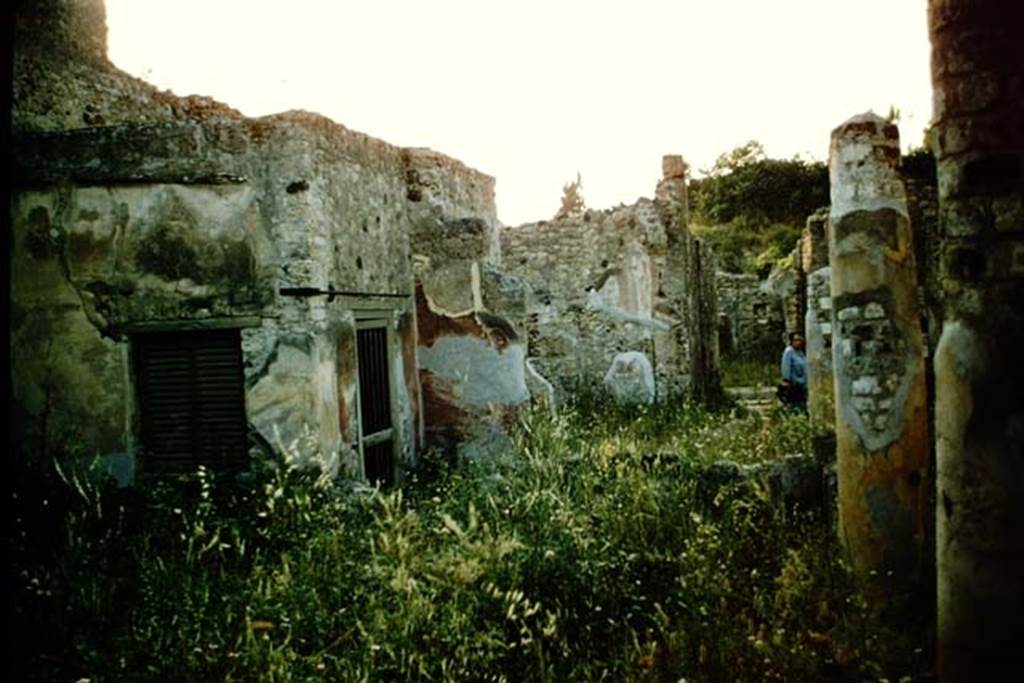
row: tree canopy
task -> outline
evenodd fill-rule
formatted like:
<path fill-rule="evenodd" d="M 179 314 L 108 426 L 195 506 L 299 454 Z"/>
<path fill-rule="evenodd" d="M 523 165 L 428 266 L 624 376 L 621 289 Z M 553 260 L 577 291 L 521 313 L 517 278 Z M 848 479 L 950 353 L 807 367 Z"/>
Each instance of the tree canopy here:
<path fill-rule="evenodd" d="M 750 141 L 720 156 L 704 178 L 695 179 L 690 182 L 690 197 L 691 209 L 697 222 L 710 225 L 728 223 L 738 219 L 755 228 L 780 223 L 802 226 L 806 216 L 818 208 L 829 203 L 828 169 L 824 162 L 810 162 L 799 159 L 772 159 L 766 157 L 762 145 L 756 141 Z"/>

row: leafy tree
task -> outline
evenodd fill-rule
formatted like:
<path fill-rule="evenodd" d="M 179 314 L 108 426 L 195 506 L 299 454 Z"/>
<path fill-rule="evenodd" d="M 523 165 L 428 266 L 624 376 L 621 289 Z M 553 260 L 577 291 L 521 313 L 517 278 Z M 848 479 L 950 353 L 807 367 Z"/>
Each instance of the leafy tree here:
<path fill-rule="evenodd" d="M 808 215 L 829 203 L 828 169 L 824 163 L 798 159 L 768 159 L 760 142 L 752 140 L 718 157 L 712 168 L 704 171 L 706 177 L 691 180 L 689 184 L 691 215 L 700 236 L 712 246 L 721 268 L 728 271 L 766 273 L 772 264 L 785 257 L 794 247 Z"/>
<path fill-rule="evenodd" d="M 767 156 L 761 143 L 755 140 L 751 140 L 746 143 L 737 147 L 729 152 L 724 153 L 717 158 L 711 169 L 701 171 L 706 175 L 712 177 L 721 177 L 737 170 L 742 167 L 764 160 Z"/>
<path fill-rule="evenodd" d="M 763 147 L 756 141 L 751 141 L 719 157 L 705 178 L 692 180 L 690 184 L 691 209 L 697 222 L 712 225 L 718 225 L 740 220 L 748 227 L 756 230 L 778 223 L 802 226 L 807 215 L 829 202 L 828 168 L 823 162 L 809 162 L 795 158 L 786 160 L 765 158 Z"/>
<path fill-rule="evenodd" d="M 579 172 L 577 172 L 576 181 L 568 183 L 563 186 L 563 193 L 561 201 L 561 206 L 555 216 L 556 219 L 561 219 L 581 216 L 584 212 L 586 207 L 582 194 L 582 186 Z"/>

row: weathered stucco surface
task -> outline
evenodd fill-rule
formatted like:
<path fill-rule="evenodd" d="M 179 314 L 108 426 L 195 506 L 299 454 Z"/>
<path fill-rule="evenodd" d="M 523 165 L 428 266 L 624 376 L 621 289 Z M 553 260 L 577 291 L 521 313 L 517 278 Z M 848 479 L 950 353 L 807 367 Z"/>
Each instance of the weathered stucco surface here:
<path fill-rule="evenodd" d="M 522 279 L 529 288 L 527 308 L 520 324 L 526 329 L 531 360 L 539 372 L 553 382 L 560 392 L 601 392 L 602 381 L 618 353 L 643 353 L 654 369 L 657 396 L 666 398 L 708 383 L 705 375 L 717 375 L 717 340 L 713 274 L 715 265 L 708 250 L 697 243 L 685 228 L 686 204 L 684 171 L 680 158 L 669 156 L 655 200 L 640 199 L 633 205 L 503 229 L 501 233 L 502 269 Z"/>
<path fill-rule="evenodd" d="M 900 150 L 896 127 L 871 113 L 851 118 L 833 131 L 829 162 L 832 203 L 827 225 L 831 276 L 832 337 L 840 522 L 840 530 L 854 567 L 876 607 L 903 605 L 906 599 L 919 598 L 927 559 L 928 435 L 924 365 L 914 259 L 906 200 L 899 172 Z"/>
<path fill-rule="evenodd" d="M 404 151 L 414 216 L 412 248 L 415 253 L 417 337 L 416 360 L 423 393 L 425 444 L 473 456 L 509 445 L 495 436 L 505 433 L 518 414 L 529 406 L 529 393 L 525 381 L 525 338 L 507 316 L 523 311 L 525 291 L 519 282 L 494 269 L 500 255 L 499 225 L 494 209 L 494 180 L 430 150 L 418 149 Z"/>
<path fill-rule="evenodd" d="M 648 359 L 644 354 L 637 352 L 627 352 L 616 355 L 603 380 L 604 386 L 618 403 L 652 403 L 655 398 L 655 388 L 653 370 Z"/>
<path fill-rule="evenodd" d="M 422 247 L 440 234 L 445 249 L 459 240 L 496 259 L 493 179 L 429 150 L 397 148 L 307 112 L 289 112 L 252 121 L 211 99 L 174 97 L 116 70 L 105 58 L 103 2 L 23 4 L 16 18 L 14 121 L 16 185 L 13 209 L 14 243 L 11 334 L 19 424 L 27 441 L 77 443 L 88 453 L 134 452 L 138 447 L 138 413 L 131 362 L 132 337 L 152 331 L 236 327 L 242 330 L 247 416 L 254 434 L 275 445 L 297 444 L 300 461 L 316 460 L 330 470 L 360 475 L 356 319 L 380 319 L 388 329 L 388 356 L 397 461 L 410 461 L 423 438 L 420 380 L 416 358 L 415 253 L 437 253 Z M 282 296 L 283 288 L 342 291 L 343 295 Z M 439 279 L 424 271 L 427 290 Z M 74 424 L 76 434 L 56 433 Z"/>
<path fill-rule="evenodd" d="M 361 406 L 358 328 L 383 327 L 394 458 L 399 465 L 413 461 L 418 449 L 433 446 L 479 452 L 503 443 L 499 436 L 530 403 L 531 390 L 554 410 L 567 386 L 600 385 L 618 352 L 639 352 L 653 368 L 655 394 L 663 397 L 688 391 L 706 399 L 717 391 L 716 302 L 711 254 L 686 229 L 686 176 L 682 157 L 666 156 L 654 199 L 565 221 L 504 230 L 495 214 L 494 179 L 430 149 L 395 147 L 308 112 L 293 111 L 253 120 L 207 97 L 180 98 L 118 71 L 106 58 L 103 0 L 22 3 L 15 16 L 13 276 L 11 332 L 18 439 L 50 450 L 74 443 L 89 453 L 145 456 L 134 354 L 145 334 L 239 329 L 247 426 L 252 443 L 284 451 L 298 463 L 316 464 L 334 475 L 363 476 Z"/>
<path fill-rule="evenodd" d="M 1024 427 L 1024 312 L 1024 89 L 1024 49 L 1018 6 L 996 0 L 930 0 L 928 21 L 931 36 L 934 125 L 938 180 L 943 325 L 935 356 L 937 449 L 936 506 L 939 677 L 943 680 L 996 679 L 1017 668 L 1019 635 L 1024 631 Z"/>
<path fill-rule="evenodd" d="M 716 291 L 718 299 L 718 335 L 720 352 L 723 358 L 730 357 L 771 362 L 776 362 L 785 345 L 786 333 L 782 301 L 754 274 L 737 274 L 720 271 L 716 275 Z"/>

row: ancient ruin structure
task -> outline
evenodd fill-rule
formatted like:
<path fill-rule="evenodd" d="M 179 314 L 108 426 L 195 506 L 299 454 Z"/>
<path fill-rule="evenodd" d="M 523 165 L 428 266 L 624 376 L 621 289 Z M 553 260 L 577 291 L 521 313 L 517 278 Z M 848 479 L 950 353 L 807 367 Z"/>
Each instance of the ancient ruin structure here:
<path fill-rule="evenodd" d="M 589 302 L 632 341 L 579 337 L 601 360 L 590 377 L 598 387 L 616 351 L 650 352 L 665 388 L 683 384 L 701 392 L 714 385 L 713 290 L 704 277 L 706 256 L 685 228 L 685 180 L 679 158 L 654 201 L 590 217 L 603 241 L 590 252 L 569 244 L 564 258 L 587 259 L 586 277 L 566 293 L 546 281 L 529 284 L 501 269 L 501 226 L 495 212 L 493 179 L 431 150 L 396 147 L 299 110 L 252 120 L 206 97 L 177 98 L 117 70 L 106 59 L 104 7 L 101 0 L 21 2 L 15 20 L 11 331 L 14 424 L 18 442 L 53 451 L 75 445 L 83 455 L 102 454 L 125 483 L 138 473 L 191 470 L 200 464 L 223 470 L 245 470 L 253 452 L 284 451 L 339 475 L 389 483 L 427 446 L 470 455 L 502 446 L 504 431 L 537 392 L 552 393 L 551 385 L 526 362 L 530 342 L 542 366 L 559 323 L 553 302 Z M 522 258 L 513 247 L 505 266 Z M 546 242 L 523 252 L 544 253 Z M 690 336 L 705 329 L 709 342 Z"/>
<path fill-rule="evenodd" d="M 721 357 L 768 362 L 777 362 L 786 339 L 786 331 L 782 301 L 755 274 L 741 274 L 719 271 L 716 275 L 715 285 L 718 302 L 718 338 Z"/>
<path fill-rule="evenodd" d="M 832 362 L 832 318 L 831 273 L 828 258 L 828 211 L 819 211 L 807 218 L 805 229 L 800 242 L 802 271 L 806 274 L 805 332 L 808 379 L 808 411 L 811 419 L 820 424 L 834 425 L 834 386 Z"/>
<path fill-rule="evenodd" d="M 1024 379 L 1024 159 L 1024 50 L 1018 6 L 996 0 L 930 0 L 928 21 L 931 35 L 935 150 L 938 162 L 943 326 L 935 357 L 937 448 L 936 506 L 939 674 L 942 681 L 997 679 L 1019 668 L 1016 657 L 1020 634 L 1024 632 Z"/>
<path fill-rule="evenodd" d="M 525 320 L 532 364 L 561 389 L 576 391 L 596 388 L 615 363 L 619 382 L 625 382 L 622 368 L 635 368 L 627 382 L 655 383 L 636 394 L 652 401 L 657 396 L 679 396 L 685 392 L 706 393 L 703 377 L 717 372 L 717 342 L 715 335 L 714 261 L 709 250 L 692 237 L 686 228 L 685 167 L 680 156 L 665 157 L 664 174 L 654 200 L 642 199 L 633 205 L 508 228 L 501 233 L 502 268 L 523 280 L 532 293 Z M 643 353 L 644 361 L 614 363 L 618 354 Z M 644 362 L 653 367 L 653 375 L 644 371 Z"/>
<path fill-rule="evenodd" d="M 320 116 L 297 111 L 252 121 L 213 101 L 163 94 L 109 66 L 104 55 L 101 2 L 27 4 L 18 19 L 14 120 L 17 175 L 13 209 L 12 347 L 15 397 L 28 440 L 47 445 L 75 442 L 88 453 L 144 454 L 141 469 L 179 471 L 199 464 L 244 469 L 253 442 L 285 450 L 296 440 L 299 457 L 323 457 L 326 470 L 388 482 L 434 437 L 438 420 L 450 441 L 472 442 L 486 423 L 506 425 L 509 413 L 527 405 L 522 346 L 508 323 L 488 310 L 490 289 L 481 288 L 479 272 L 497 253 L 492 179 L 430 150 L 401 149 L 346 129 Z"/>
<path fill-rule="evenodd" d="M 900 153 L 897 127 L 871 113 L 854 117 L 832 131 L 830 154 L 831 207 L 827 226 L 831 274 L 832 336 L 841 535 L 860 578 L 877 600 L 883 592 L 891 600 L 918 592 L 927 554 L 928 483 L 928 434 L 925 377 L 914 256 L 905 192 L 899 173 Z"/>

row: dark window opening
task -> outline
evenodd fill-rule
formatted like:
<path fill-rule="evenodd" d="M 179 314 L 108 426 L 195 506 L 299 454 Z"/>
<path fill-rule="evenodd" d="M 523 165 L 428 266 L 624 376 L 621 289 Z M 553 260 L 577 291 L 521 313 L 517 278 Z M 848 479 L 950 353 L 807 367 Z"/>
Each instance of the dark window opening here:
<path fill-rule="evenodd" d="M 393 436 L 388 361 L 387 328 L 379 324 L 364 324 L 357 332 L 359 380 L 360 422 L 364 471 L 367 479 L 371 484 L 379 484 L 386 487 L 394 484 Z"/>
<path fill-rule="evenodd" d="M 236 329 L 195 332 L 148 333 L 134 337 L 135 362 L 144 456 L 147 469 L 156 472 L 193 472 L 201 465 L 217 472 L 241 471 L 248 468 L 247 428 L 240 332 Z"/>

